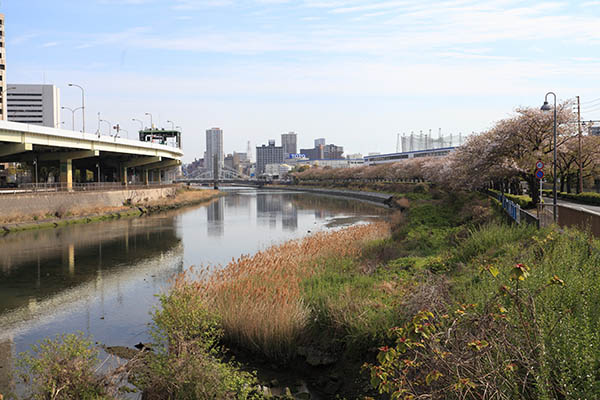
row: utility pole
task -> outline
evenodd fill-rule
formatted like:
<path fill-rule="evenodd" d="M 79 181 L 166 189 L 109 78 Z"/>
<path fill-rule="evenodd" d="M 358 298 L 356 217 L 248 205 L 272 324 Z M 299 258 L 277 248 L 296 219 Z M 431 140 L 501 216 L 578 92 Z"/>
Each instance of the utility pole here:
<path fill-rule="evenodd" d="M 401 152 L 399 151 L 400 141 L 400 135 L 401 134 L 397 133 L 397 138 L 396 149 L 396 153 L 397 153 Z"/>
<path fill-rule="evenodd" d="M 580 96 L 576 96 L 577 100 L 578 124 L 578 159 L 579 172 L 578 193 L 583 193 L 583 180 L 582 157 L 582 133 L 580 105 Z"/>

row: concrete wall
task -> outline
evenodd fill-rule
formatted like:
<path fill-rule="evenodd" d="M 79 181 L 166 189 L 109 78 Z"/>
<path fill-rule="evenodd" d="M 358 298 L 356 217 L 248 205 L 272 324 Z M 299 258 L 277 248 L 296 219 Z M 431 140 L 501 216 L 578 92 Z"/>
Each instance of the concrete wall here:
<path fill-rule="evenodd" d="M 134 189 L 130 190 L 81 192 L 63 193 L 10 195 L 0 196 L 0 218 L 5 220 L 22 216 L 44 216 L 48 214 L 74 212 L 82 213 L 94 211 L 105 207 L 116 207 L 121 206 L 129 200 L 133 203 L 137 203 L 159 199 L 175 194 L 177 187 Z"/>
<path fill-rule="evenodd" d="M 590 230 L 593 235 L 600 238 L 600 214 L 595 213 L 588 210 L 584 211 L 575 207 L 560 205 L 558 205 L 558 225 L 562 227 L 576 227 L 585 230 Z"/>

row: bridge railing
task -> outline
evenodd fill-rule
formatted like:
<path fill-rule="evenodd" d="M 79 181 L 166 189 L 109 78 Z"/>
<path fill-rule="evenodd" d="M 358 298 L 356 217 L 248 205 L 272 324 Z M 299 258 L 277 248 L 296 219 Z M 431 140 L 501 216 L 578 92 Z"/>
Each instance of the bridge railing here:
<path fill-rule="evenodd" d="M 6 189 L 0 188 L 0 195 L 6 195 L 28 193 L 50 194 L 54 193 L 67 192 L 102 191 L 130 190 L 137 189 L 141 189 L 151 187 L 165 187 L 178 186 L 174 183 L 169 183 L 151 182 L 147 185 L 142 183 L 130 183 L 126 185 L 118 182 L 103 182 L 81 183 L 73 183 L 71 187 L 64 183 L 32 183 L 22 184 L 15 188 Z"/>

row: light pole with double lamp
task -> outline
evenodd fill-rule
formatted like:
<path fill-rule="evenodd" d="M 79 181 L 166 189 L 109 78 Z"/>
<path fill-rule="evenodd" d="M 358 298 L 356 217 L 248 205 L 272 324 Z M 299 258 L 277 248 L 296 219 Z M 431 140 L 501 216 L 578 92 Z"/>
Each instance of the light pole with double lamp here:
<path fill-rule="evenodd" d="M 548 102 L 548 96 L 552 94 L 554 99 L 553 116 L 553 144 L 554 142 L 553 151 L 553 214 L 554 222 L 557 223 L 557 156 L 557 119 L 556 98 L 556 94 L 553 92 L 548 92 L 545 96 L 544 102 L 541 108 L 542 111 L 550 111 L 551 108 Z"/>
<path fill-rule="evenodd" d="M 63 106 L 62 105 L 61 109 L 70 111 L 72 114 L 72 129 L 74 132 L 74 123 L 75 119 L 74 115 L 77 110 L 81 109 L 81 107 L 76 108 L 74 109 L 69 107 Z"/>
<path fill-rule="evenodd" d="M 70 83 L 69 82 L 68 86 L 73 87 L 79 87 L 77 88 L 81 89 L 82 95 L 82 107 L 81 105 L 82 113 L 82 132 L 85 133 L 85 112 L 84 93 L 84 88 L 76 84 Z"/>

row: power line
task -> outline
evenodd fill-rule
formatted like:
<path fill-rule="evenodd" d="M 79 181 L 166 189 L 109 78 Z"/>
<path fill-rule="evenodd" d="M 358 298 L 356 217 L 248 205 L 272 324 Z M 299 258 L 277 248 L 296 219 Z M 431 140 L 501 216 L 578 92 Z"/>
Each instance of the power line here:
<path fill-rule="evenodd" d="M 598 99 L 589 100 L 591 101 L 581 102 L 582 107 L 584 105 L 588 105 L 588 104 L 600 102 L 600 98 L 596 98 Z"/>

